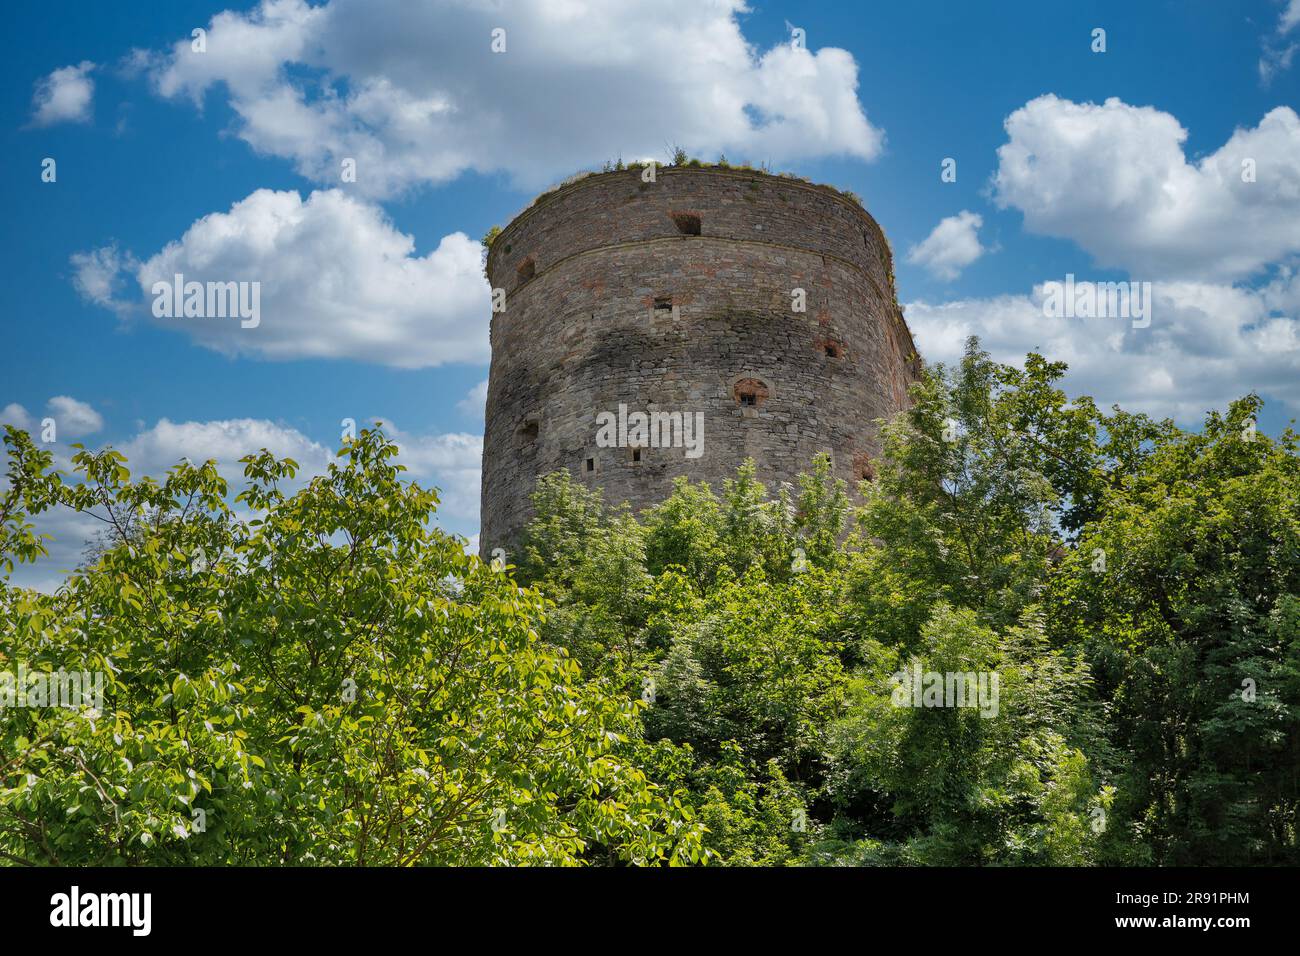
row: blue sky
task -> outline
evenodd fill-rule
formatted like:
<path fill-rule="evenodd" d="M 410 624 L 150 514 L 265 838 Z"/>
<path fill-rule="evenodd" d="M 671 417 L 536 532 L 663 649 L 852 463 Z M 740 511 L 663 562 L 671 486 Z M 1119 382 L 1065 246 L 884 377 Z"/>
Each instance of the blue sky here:
<path fill-rule="evenodd" d="M 478 270 L 477 238 L 524 207 L 539 189 L 616 157 L 661 159 L 674 141 L 703 158 L 762 163 L 857 192 L 891 238 L 906 315 L 927 360 L 950 360 L 970 332 L 1006 361 L 1034 348 L 1072 363 L 1071 389 L 1194 424 L 1206 410 L 1255 389 L 1270 402 L 1261 427 L 1276 431 L 1300 409 L 1300 125 L 1299 0 L 875 4 L 702 2 L 407 3 L 394 0 L 217 4 L 192 2 L 65 3 L 13 4 L 2 43 L 5 348 L 0 358 L 0 420 L 31 424 L 55 417 L 60 455 L 71 441 L 122 446 L 144 470 L 158 471 L 182 455 L 232 460 L 261 443 L 320 467 L 346 419 L 393 421 L 414 477 L 445 489 L 442 525 L 469 537 L 477 531 L 477 464 L 489 294 Z M 264 284 L 261 326 L 243 330 L 234 321 L 154 319 L 142 282 L 182 267 L 195 279 L 257 278 Z M 1093 281 L 1152 282 L 1155 292 L 1150 328 L 1132 328 L 1121 319 L 1049 320 L 1041 312 L 1041 284 L 1070 274 Z M 47 586 L 76 559 L 85 525 L 62 520 L 50 560 L 16 579 Z M 340 160 L 357 159 L 356 183 L 340 180 Z M 941 182 L 940 163 L 955 158 L 957 182 Z M 495 26 L 506 30 L 505 53 L 489 49 Z M 56 181 L 41 181 L 44 159 L 56 160 Z M 1254 182 L 1240 180 L 1242 159 L 1254 162 Z M 1092 51 L 1097 27 L 1105 29 L 1106 52 Z M 193 29 L 206 30 L 204 51 L 192 49 Z M 791 49 L 794 27 L 805 32 L 806 49 Z"/>

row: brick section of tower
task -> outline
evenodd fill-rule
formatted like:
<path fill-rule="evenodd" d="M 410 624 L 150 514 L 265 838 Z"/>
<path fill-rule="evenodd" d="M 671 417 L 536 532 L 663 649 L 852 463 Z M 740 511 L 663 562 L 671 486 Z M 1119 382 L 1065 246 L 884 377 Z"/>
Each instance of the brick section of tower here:
<path fill-rule="evenodd" d="M 530 496 L 538 476 L 563 468 L 591 487 L 601 487 L 609 504 L 627 501 L 638 511 L 667 497 L 676 475 L 711 482 L 717 490 L 747 456 L 756 460 L 759 478 L 771 486 L 795 479 L 819 452 L 831 452 L 836 472 L 855 488 L 878 451 L 874 421 L 900 411 L 922 366 L 894 295 L 890 250 L 878 225 L 857 203 L 832 188 L 754 171 L 711 167 L 667 167 L 648 184 L 637 169 L 592 175 L 543 195 L 496 237 L 486 263 L 491 286 L 506 290 L 505 311 L 493 316 L 483 463 L 481 552 L 514 545 L 531 513 Z M 597 413 L 616 412 L 622 403 L 631 411 L 704 412 L 703 456 L 691 459 L 682 448 L 647 448 L 636 462 L 626 448 L 597 448 Z M 806 313 L 792 310 L 792 289 L 806 291 Z M 744 392 L 758 392 L 753 404 L 745 404 Z"/>

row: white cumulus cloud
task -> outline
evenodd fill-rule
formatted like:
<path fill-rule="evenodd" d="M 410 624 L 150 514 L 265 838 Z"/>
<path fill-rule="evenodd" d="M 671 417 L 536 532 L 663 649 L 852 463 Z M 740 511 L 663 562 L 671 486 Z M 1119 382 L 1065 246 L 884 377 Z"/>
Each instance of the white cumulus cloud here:
<path fill-rule="evenodd" d="M 46 403 L 47 417 L 53 419 L 58 440 L 81 437 L 98 432 L 103 428 L 103 419 L 100 413 L 89 404 L 66 395 L 52 396 Z M 36 439 L 43 425 L 19 403 L 11 403 L 0 410 L 0 425 L 7 424 L 26 430 Z"/>
<path fill-rule="evenodd" d="M 96 65 L 90 61 L 84 61 L 79 64 L 56 69 L 36 83 L 32 104 L 32 126 L 43 127 L 63 122 L 90 122 L 94 90 L 94 82 L 90 75 Z"/>
<path fill-rule="evenodd" d="M 150 475 L 159 476 L 186 458 L 196 466 L 215 458 L 220 473 L 234 487 L 241 487 L 244 480 L 240 458 L 266 448 L 281 458 L 293 458 L 301 467 L 296 480 L 300 483 L 325 470 L 332 454 L 325 446 L 311 440 L 296 429 L 263 419 L 241 419 L 177 422 L 164 418 L 123 443 L 119 449 L 128 459 L 127 465 L 134 476 Z"/>
<path fill-rule="evenodd" d="M 998 149 L 999 164 L 993 183 L 998 206 L 1018 209 L 1031 232 L 1073 240 L 1101 265 L 1123 268 L 1136 277 L 1231 280 L 1247 277 L 1300 252 L 1300 117 L 1287 106 L 1269 111 L 1254 128 L 1237 129 L 1224 145 L 1195 162 L 1183 152 L 1187 133 L 1174 116 L 1149 106 L 1135 107 L 1111 97 L 1102 104 L 1077 103 L 1048 94 L 1031 101 L 1005 119 L 1008 142 Z"/>
<path fill-rule="evenodd" d="M 1287 4 L 1279 20 L 1278 31 L 1285 34 L 1300 25 L 1300 0 L 1288 0 Z"/>
<path fill-rule="evenodd" d="M 9 425 L 30 432 L 34 424 L 31 416 L 25 407 L 18 403 L 11 403 L 0 409 L 0 426 Z"/>
<path fill-rule="evenodd" d="M 59 434 L 68 437 L 80 437 L 100 431 L 103 426 L 102 416 L 90 405 L 68 396 L 56 396 L 49 399 L 47 406 L 56 423 Z"/>
<path fill-rule="evenodd" d="M 952 363 L 960 358 L 967 336 L 976 335 L 997 361 L 1019 364 L 1030 350 L 1070 364 L 1065 383 L 1071 393 L 1092 395 L 1104 407 L 1117 403 L 1128 410 L 1173 417 L 1188 425 L 1198 424 L 1205 412 L 1255 390 L 1283 401 L 1294 414 L 1300 408 L 1300 279 L 1287 275 L 1257 290 L 1196 281 L 1153 282 L 1150 326 L 1137 329 L 1125 318 L 1053 318 L 1044 315 L 1042 284 L 1028 294 L 965 299 L 936 304 L 919 301 L 906 305 L 907 322 L 926 361 Z"/>
<path fill-rule="evenodd" d="M 978 231 L 983 225 L 982 216 L 964 209 L 955 216 L 943 218 L 925 240 L 911 248 L 906 261 L 923 267 L 939 278 L 950 281 L 958 277 L 962 270 L 975 261 L 988 250 L 979 242 Z"/>
<path fill-rule="evenodd" d="M 487 361 L 490 293 L 481 272 L 481 245 L 459 232 L 446 235 L 427 256 L 415 256 L 413 238 L 396 230 L 379 207 L 336 190 L 316 191 L 303 200 L 297 192 L 261 189 L 234 204 L 228 212 L 214 212 L 199 219 L 180 237 L 140 263 L 110 247 L 73 256 L 74 283 L 86 298 L 123 314 L 152 315 L 154 283 L 173 283 L 177 273 L 188 283 L 258 283 L 261 316 L 253 328 L 236 318 L 154 318 L 161 326 L 185 333 L 202 345 L 230 355 L 253 355 L 269 359 L 346 358 L 406 368 L 428 367 L 457 362 Z M 114 298 L 115 280 L 110 270 L 133 266 L 138 292 L 134 298 Z"/>
<path fill-rule="evenodd" d="M 921 352 L 931 361 L 956 361 L 968 336 L 975 334 L 998 361 L 1019 362 L 1029 350 L 1069 364 L 1067 388 L 1111 404 L 1198 424 L 1203 414 L 1253 390 L 1279 400 L 1294 412 L 1300 409 L 1300 283 L 1295 264 L 1300 251 L 1300 117 L 1284 106 L 1269 112 L 1256 127 L 1237 129 L 1223 146 L 1192 162 L 1183 149 L 1188 134 L 1174 116 L 1151 107 L 1135 107 L 1116 99 L 1082 105 L 1049 94 L 1031 101 L 1005 119 L 1008 142 L 1000 148 L 992 195 L 1000 206 L 1021 211 L 1027 231 L 1072 240 L 1099 265 L 1126 271 L 1132 281 L 1151 284 L 1150 324 L 1143 328 L 1121 318 L 1054 318 L 1044 315 L 1044 285 L 1029 293 L 909 304 L 906 313 Z M 1103 278 L 1082 274 L 1077 283 Z"/>
<path fill-rule="evenodd" d="M 115 243 L 93 250 L 71 254 L 70 261 L 74 269 L 72 280 L 74 287 L 83 298 L 94 303 L 116 311 L 130 313 L 130 305 L 121 298 L 124 287 L 130 279 L 130 275 L 139 265 L 130 254 L 121 252 Z"/>
<path fill-rule="evenodd" d="M 468 416 L 480 419 L 484 418 L 488 386 L 488 380 L 484 379 L 475 385 L 457 404 L 457 409 Z"/>
<path fill-rule="evenodd" d="M 660 157 L 670 142 L 694 152 L 786 162 L 823 154 L 873 159 L 882 149 L 883 133 L 868 121 L 857 95 L 857 63 L 844 49 L 784 43 L 760 52 L 741 33 L 744 0 L 564 0 L 521 0 L 503 6 L 440 0 L 416 4 L 400 0 L 335 0 L 313 7 L 300 0 L 265 0 L 250 12 L 220 12 L 207 27 L 206 50 L 196 53 L 187 37 L 165 52 L 135 53 L 159 95 L 202 103 L 210 89 L 222 89 L 237 116 L 236 133 L 257 151 L 285 158 L 303 175 L 320 183 L 338 183 L 344 159 L 356 160 L 356 189 L 373 196 L 392 195 L 413 185 L 448 181 L 465 171 L 507 172 L 521 188 L 533 188 L 609 157 Z"/>

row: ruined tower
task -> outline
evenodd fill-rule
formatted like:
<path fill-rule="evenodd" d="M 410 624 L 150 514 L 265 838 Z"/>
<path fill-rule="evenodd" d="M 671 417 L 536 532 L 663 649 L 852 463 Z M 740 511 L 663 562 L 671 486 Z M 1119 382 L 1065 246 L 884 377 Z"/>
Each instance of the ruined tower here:
<path fill-rule="evenodd" d="M 563 468 L 590 487 L 602 487 L 607 503 L 629 502 L 637 510 L 665 498 L 678 474 L 709 481 L 717 490 L 747 456 L 769 487 L 795 478 L 819 452 L 830 452 L 836 474 L 854 486 L 870 474 L 877 449 L 873 421 L 900 410 L 921 365 L 895 296 L 890 249 L 879 226 L 854 198 L 829 187 L 737 167 L 659 167 L 650 183 L 639 168 L 589 175 L 542 195 L 494 238 L 486 263 L 491 286 L 504 292 L 504 310 L 493 314 L 482 479 L 481 551 L 513 545 L 531 513 L 530 496 L 538 476 Z M 598 422 L 618 415 L 622 405 L 626 413 L 680 413 L 704 424 L 699 447 L 655 447 L 633 431 L 616 447 L 598 441 Z M 671 418 L 660 414 L 661 438 Z"/>

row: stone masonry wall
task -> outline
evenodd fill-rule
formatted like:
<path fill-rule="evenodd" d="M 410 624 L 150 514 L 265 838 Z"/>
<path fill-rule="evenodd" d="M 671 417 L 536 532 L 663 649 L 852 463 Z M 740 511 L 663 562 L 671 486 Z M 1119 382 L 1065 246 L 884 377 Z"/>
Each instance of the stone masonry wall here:
<path fill-rule="evenodd" d="M 657 169 L 657 183 L 643 183 L 638 169 L 593 175 L 545 195 L 498 234 L 487 261 L 491 285 L 506 290 L 505 310 L 493 316 L 483 466 L 481 552 L 514 545 L 531 512 L 529 497 L 538 476 L 566 467 L 587 485 L 603 488 L 607 503 L 630 502 L 638 511 L 663 499 L 678 474 L 720 485 L 749 456 L 768 487 L 794 479 L 820 451 L 831 452 L 836 473 L 855 489 L 877 451 L 873 422 L 905 407 L 908 385 L 919 373 L 920 361 L 893 294 L 889 249 L 876 222 L 852 200 L 832 189 L 748 170 L 671 167 Z M 617 413 L 620 403 L 632 411 L 704 412 L 703 455 L 688 459 L 683 448 L 644 448 L 637 462 L 630 448 L 597 448 L 597 413 Z M 794 288 L 806 289 L 807 312 L 792 311 Z M 692 229 L 698 215 L 699 235 L 683 234 L 679 222 Z M 754 405 L 743 404 L 738 392 L 755 392 Z"/>

